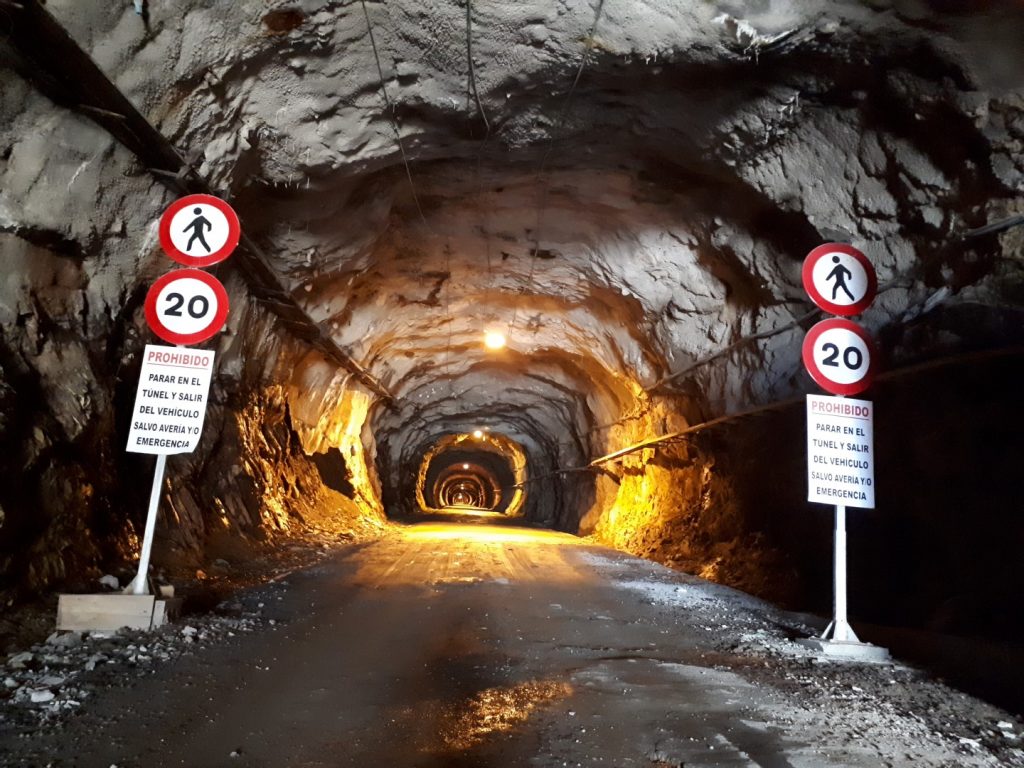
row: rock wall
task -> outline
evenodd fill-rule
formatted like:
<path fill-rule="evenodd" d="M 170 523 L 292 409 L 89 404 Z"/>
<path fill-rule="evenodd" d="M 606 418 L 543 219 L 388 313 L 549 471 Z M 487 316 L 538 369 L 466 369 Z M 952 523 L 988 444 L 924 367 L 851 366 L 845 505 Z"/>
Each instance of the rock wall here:
<path fill-rule="evenodd" d="M 121 326 L 102 322 L 91 326 L 81 309 L 90 293 L 76 262 L 7 235 L 6 257 L 23 253 L 32 265 L 11 274 L 20 278 L 47 275 L 38 282 L 8 280 L 11 323 L 5 322 L 0 344 L 3 374 L 0 465 L 5 476 L 19 478 L 0 491 L 0 599 L 8 600 L 57 586 L 90 589 L 105 569 L 123 568 L 137 555 L 153 469 L 153 457 L 124 453 L 142 351 L 140 303 L 144 286 L 132 290 Z M 156 566 L 193 567 L 231 553 L 231 559 L 245 558 L 283 536 L 314 533 L 351 539 L 379 535 L 382 525 L 378 504 L 352 500 L 327 488 L 317 467 L 308 457 L 291 416 L 286 388 L 279 383 L 306 351 L 275 331 L 273 320 L 246 300 L 239 280 L 231 279 L 232 320 L 220 343 L 203 438 L 196 453 L 169 458 L 154 558 Z M 347 479 L 366 484 L 357 471 Z"/>
<path fill-rule="evenodd" d="M 1024 353 L 997 350 L 880 382 L 868 396 L 875 402 L 876 510 L 848 509 L 850 613 L 858 621 L 972 636 L 1013 637 L 1024 628 L 1020 613 L 1006 608 L 1017 601 L 1017 586 L 1024 580 L 1024 562 L 1016 555 L 1024 539 L 1024 522 L 1017 513 L 1023 445 L 1015 437 L 1024 426 L 1014 383 L 1024 372 Z M 806 502 L 805 417 L 802 402 L 701 430 L 681 443 L 645 450 L 609 467 L 597 480 L 600 515 L 584 521 L 583 530 L 602 542 L 803 610 L 829 613 L 832 597 L 832 508 Z"/>
<path fill-rule="evenodd" d="M 331 494 L 319 485 L 317 466 L 342 470 L 368 534 L 384 503 L 408 501 L 423 455 L 444 438 L 486 428 L 522 446 L 531 479 L 524 507 L 530 521 L 598 534 L 605 541 L 761 592 L 790 591 L 792 542 L 776 535 L 746 477 L 757 475 L 733 442 L 713 437 L 629 458 L 597 475 L 558 472 L 642 439 L 808 390 L 797 352 L 810 307 L 800 286 L 800 262 L 809 249 L 831 238 L 854 243 L 874 262 L 883 288 L 861 322 L 876 335 L 886 367 L 1024 342 L 1024 277 L 1019 230 L 968 238 L 968 231 L 1021 210 L 1024 89 L 1017 61 L 1024 23 L 1015 7 L 961 15 L 943 4 L 832 2 L 671 2 L 509 4 L 296 2 L 282 7 L 263 2 L 151 4 L 147 20 L 125 6 L 50 0 L 46 7 L 215 190 L 231 199 L 290 294 L 330 338 L 395 393 L 393 407 L 372 400 L 246 302 L 243 282 L 225 266 L 236 308 L 218 348 L 222 356 L 204 448 L 190 460 L 175 460 L 175 556 L 188 560 L 225 527 L 248 541 L 280 534 Z M 0 570 L 7 582 L 38 588 L 130 551 L 139 521 L 145 461 L 120 452 L 140 349 L 146 337 L 139 309 L 147 284 L 168 267 L 156 248 L 155 220 L 173 196 L 152 173 L 71 105 L 55 106 L 14 71 L 16 41 L 0 39 L 0 252 L 8 269 L 0 290 L 0 469 L 20 480 L 0 492 Z M 504 350 L 484 349 L 486 330 L 506 333 Z M 732 348 L 665 386 L 665 376 Z M 781 461 L 797 461 L 799 441 L 777 448 Z"/>
<path fill-rule="evenodd" d="M 764 507 L 743 494 L 747 454 L 741 446 L 710 433 L 691 436 L 646 448 L 602 464 L 593 479 L 596 485 L 595 503 L 579 524 L 579 532 L 610 546 L 771 599 L 792 602 L 797 599 L 802 585 L 795 571 L 796 561 L 788 560 L 780 542 L 768 535 Z M 631 445 L 654 434 L 671 434 L 690 426 L 670 400 L 662 399 L 641 417 L 620 426 L 607 439 L 614 446 Z"/>

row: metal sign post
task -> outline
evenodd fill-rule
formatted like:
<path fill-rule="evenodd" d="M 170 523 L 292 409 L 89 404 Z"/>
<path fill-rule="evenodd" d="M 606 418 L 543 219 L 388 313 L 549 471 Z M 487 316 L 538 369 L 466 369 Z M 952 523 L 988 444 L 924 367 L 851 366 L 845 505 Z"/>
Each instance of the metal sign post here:
<path fill-rule="evenodd" d="M 167 455 L 194 452 L 202 431 L 214 361 L 213 351 L 189 350 L 180 345 L 196 344 L 214 337 L 224 326 L 229 309 L 227 292 L 216 278 L 198 269 L 184 269 L 165 274 L 150 288 L 145 301 L 145 316 L 152 331 L 160 338 L 179 347 L 146 346 L 127 446 L 128 452 L 157 454 L 137 574 L 125 591 L 138 595 L 149 595 L 148 574 Z M 189 267 L 207 267 L 227 259 L 238 245 L 241 233 L 237 214 L 226 201 L 207 195 L 190 195 L 177 200 L 164 211 L 160 223 L 160 242 L 166 256 Z"/>
<path fill-rule="evenodd" d="M 857 323 L 833 317 L 819 322 L 807 333 L 801 349 L 805 368 L 817 384 L 836 397 L 807 395 L 808 501 L 834 505 L 833 570 L 834 602 L 832 620 L 820 637 L 802 642 L 826 655 L 860 661 L 883 661 L 889 658 L 886 649 L 861 642 L 848 622 L 848 594 L 846 509 L 851 507 L 871 509 L 875 507 L 873 445 L 873 405 L 870 401 L 844 399 L 869 388 L 874 375 L 876 357 L 870 336 Z M 875 295 L 876 279 L 872 265 L 857 249 L 841 244 L 827 244 L 811 251 L 803 265 L 803 286 L 817 306 L 833 314 L 852 316 L 866 309 Z"/>
<path fill-rule="evenodd" d="M 132 594 L 140 595 L 149 594 L 147 579 L 148 570 L 154 535 L 157 514 L 165 470 L 167 454 L 162 453 L 157 455 L 141 551 L 137 574 L 126 591 L 130 590 Z"/>
<path fill-rule="evenodd" d="M 834 641 L 859 643 L 860 641 L 848 621 L 847 604 L 847 553 L 846 506 L 837 504 L 834 509 L 834 547 L 833 551 L 834 571 L 833 577 L 834 591 L 834 613 L 832 621 L 821 635 L 822 639 L 830 639 Z"/>
<path fill-rule="evenodd" d="M 842 505 L 835 505 L 834 547 L 834 618 L 822 635 L 822 639 L 829 639 L 834 641 L 860 643 L 859 639 L 848 622 L 847 615 L 847 568 L 846 507 Z"/>
<path fill-rule="evenodd" d="M 161 339 L 178 347 L 146 345 L 138 384 L 126 451 L 157 455 L 136 575 L 121 594 L 60 594 L 57 615 L 57 630 L 116 630 L 122 627 L 149 629 L 166 623 L 180 608 L 181 601 L 173 598 L 173 588 L 161 592 L 160 600 L 150 594 L 148 576 L 168 455 L 195 451 L 205 418 L 215 356 L 213 351 L 189 349 L 181 345 L 196 344 L 214 337 L 223 327 L 229 310 L 227 292 L 216 278 L 197 269 L 181 269 L 159 278 L 146 294 L 145 317 L 152 331 Z M 160 225 L 160 242 L 167 256 L 189 267 L 206 267 L 225 260 L 239 243 L 240 229 L 237 215 L 226 202 L 207 195 L 193 195 L 177 200 L 162 214 Z"/>

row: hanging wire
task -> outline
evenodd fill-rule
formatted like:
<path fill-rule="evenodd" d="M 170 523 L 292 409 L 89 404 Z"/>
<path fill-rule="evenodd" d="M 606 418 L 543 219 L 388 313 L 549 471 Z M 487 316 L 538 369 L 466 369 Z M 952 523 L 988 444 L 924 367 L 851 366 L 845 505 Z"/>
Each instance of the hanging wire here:
<path fill-rule="evenodd" d="M 388 94 L 385 83 L 385 77 L 367 5 L 366 0 L 360 0 L 367 26 L 368 33 L 378 72 L 381 92 L 385 103 L 386 111 L 389 117 L 400 153 L 412 196 L 419 216 L 424 223 L 426 222 L 416 190 L 410 165 L 401 134 L 394 106 Z"/>
<path fill-rule="evenodd" d="M 485 134 L 475 159 L 474 168 L 474 200 L 479 201 L 482 195 L 482 160 L 491 136 L 491 127 L 478 90 L 472 44 L 472 0 L 466 0 L 466 35 L 468 78 L 468 87 L 467 100 L 471 96 L 475 102 L 477 111 L 485 126 Z M 486 277 L 486 288 L 490 289 L 492 285 L 492 269 L 490 239 L 487 230 L 487 206 L 480 206 L 481 214 L 481 231 L 484 237 L 485 245 Z"/>
<path fill-rule="evenodd" d="M 466 0 L 466 26 L 467 48 L 467 56 L 469 80 L 470 89 L 475 100 L 479 114 L 484 123 L 486 131 L 485 143 L 491 132 L 491 127 L 482 103 L 477 86 L 476 81 L 475 65 L 473 60 L 472 39 L 472 0 Z"/>
<path fill-rule="evenodd" d="M 532 286 L 539 249 L 544 210 L 547 206 L 548 188 L 544 178 L 549 160 L 554 148 L 556 136 L 564 125 L 575 92 L 579 84 L 588 61 L 602 13 L 605 0 L 599 0 L 595 10 L 595 15 L 588 34 L 584 41 L 584 50 L 573 81 L 564 99 L 555 122 L 549 134 L 548 143 L 540 161 L 536 175 L 537 183 L 540 188 L 538 199 L 537 212 L 527 280 L 520 292 L 521 297 Z M 508 334 L 511 339 L 518 316 L 519 302 L 515 303 Z"/>
<path fill-rule="evenodd" d="M 444 365 L 444 370 L 448 385 L 449 397 L 452 393 L 453 389 L 452 382 L 452 378 L 450 374 L 451 353 L 453 333 L 453 319 L 451 314 L 450 301 L 450 287 L 452 283 L 451 260 L 451 251 L 450 242 L 444 244 L 446 283 L 444 290 L 445 313 L 447 324 L 447 334 Z"/>
<path fill-rule="evenodd" d="M 491 134 L 491 127 L 485 111 L 477 88 L 475 66 L 473 59 L 472 36 L 472 0 L 466 0 L 466 42 L 468 79 L 467 102 L 470 96 L 475 100 L 477 110 L 485 126 L 485 135 L 480 148 L 477 153 L 474 165 L 474 200 L 479 200 L 482 192 L 481 168 L 482 158 Z M 485 254 L 487 270 L 486 286 L 489 287 L 491 282 L 491 262 L 489 242 L 486 232 L 486 209 L 482 208 L 481 219 L 481 231 L 485 239 Z M 451 317 L 449 312 L 448 348 L 450 352 L 453 335 Z M 448 375 L 449 394 L 451 394 L 453 384 L 452 377 Z M 450 373 L 446 363 L 446 374 Z"/>
<path fill-rule="evenodd" d="M 751 343 L 769 338 L 800 327 L 806 322 L 823 313 L 821 309 L 815 308 L 785 323 L 763 331 L 738 338 L 729 344 L 694 361 L 678 371 L 666 375 L 654 383 L 644 388 L 645 393 L 649 395 L 661 390 L 668 394 L 679 394 L 678 390 L 671 389 L 668 385 L 719 359 L 727 358 L 740 349 Z M 594 426 L 586 430 L 583 434 L 590 434 L 623 425 L 629 421 L 634 421 L 649 415 L 648 409 L 641 407 L 635 411 L 609 423 Z M 908 272 L 895 276 L 879 287 L 877 293 L 881 294 L 894 288 L 905 287 L 912 278 Z M 559 441 L 559 445 L 571 445 L 573 441 Z"/>
<path fill-rule="evenodd" d="M 379 78 L 380 89 L 400 153 L 413 200 L 420 220 L 430 230 L 430 226 L 423 212 L 414 181 L 408 156 L 403 142 L 395 108 L 388 94 L 385 82 L 385 77 L 366 0 L 360 0 L 366 22 L 368 35 L 373 52 Z M 444 301 L 445 315 L 448 332 L 444 360 L 445 374 L 451 386 L 450 370 L 453 320 L 450 309 L 450 286 L 452 281 L 450 244 L 445 244 L 445 272 Z"/>
<path fill-rule="evenodd" d="M 807 321 L 823 313 L 821 309 L 815 308 L 785 323 L 763 331 L 741 337 L 724 347 L 716 351 L 696 360 L 678 371 L 670 373 L 645 388 L 645 392 L 652 393 L 706 365 L 720 358 L 727 357 L 737 350 L 753 342 L 769 338 L 794 329 L 801 326 Z M 881 294 L 891 289 L 905 286 L 911 278 L 907 273 L 896 276 L 878 288 L 876 293 Z"/>

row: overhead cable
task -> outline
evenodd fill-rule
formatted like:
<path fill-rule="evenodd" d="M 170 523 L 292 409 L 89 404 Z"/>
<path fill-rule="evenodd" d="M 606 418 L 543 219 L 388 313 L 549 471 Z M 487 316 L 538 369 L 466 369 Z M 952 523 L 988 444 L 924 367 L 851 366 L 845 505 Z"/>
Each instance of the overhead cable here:
<path fill-rule="evenodd" d="M 539 164 L 536 176 L 540 191 L 538 199 L 536 222 L 533 237 L 533 245 L 530 255 L 530 264 L 526 281 L 519 295 L 524 295 L 533 282 L 534 273 L 540 247 L 540 235 L 542 226 L 543 212 L 546 207 L 548 190 L 543 178 L 550 157 L 554 149 L 555 139 L 565 122 L 573 96 L 580 82 L 589 58 L 589 53 L 592 47 L 601 17 L 605 0 L 598 0 L 593 21 L 588 34 L 584 39 L 583 52 L 572 83 L 563 100 L 561 108 L 549 134 L 547 146 Z M 511 337 L 517 321 L 519 302 L 514 307 L 508 335 Z"/>

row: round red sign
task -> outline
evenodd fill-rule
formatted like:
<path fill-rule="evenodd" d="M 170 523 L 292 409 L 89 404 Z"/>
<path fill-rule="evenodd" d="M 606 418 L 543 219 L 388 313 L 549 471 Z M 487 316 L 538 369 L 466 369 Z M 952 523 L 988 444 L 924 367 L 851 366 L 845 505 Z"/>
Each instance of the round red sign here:
<path fill-rule="evenodd" d="M 877 279 L 874 268 L 862 252 L 849 245 L 838 243 L 827 243 L 812 250 L 805 259 L 802 269 L 802 281 L 805 290 L 818 307 L 832 314 L 844 316 L 860 315 L 871 303 L 877 293 Z"/>
<path fill-rule="evenodd" d="M 831 318 L 822 321 L 813 326 L 805 337 L 802 348 L 803 362 L 809 374 L 821 388 L 834 395 L 854 395 L 867 389 L 873 380 L 876 366 L 874 345 L 868 333 L 857 324 L 845 319 Z"/>
<path fill-rule="evenodd" d="M 160 222 L 160 242 L 163 249 L 170 258 L 188 267 L 206 267 L 225 260 L 238 245 L 241 233 L 239 220 L 233 208 L 223 200 L 209 195 L 197 194 L 184 197 L 171 204 L 164 213 Z"/>
<path fill-rule="evenodd" d="M 210 338 L 220 331 L 226 320 L 229 307 L 227 292 L 222 284 L 213 276 L 200 270 L 190 269 L 179 269 L 165 275 L 158 279 L 149 290 L 145 304 L 145 316 L 150 327 L 159 338 L 172 344 L 187 345 L 199 343 Z"/>

